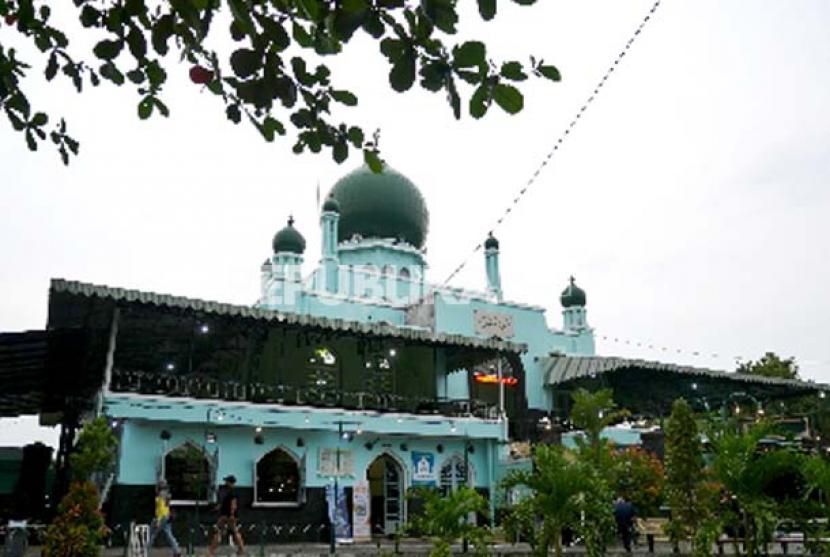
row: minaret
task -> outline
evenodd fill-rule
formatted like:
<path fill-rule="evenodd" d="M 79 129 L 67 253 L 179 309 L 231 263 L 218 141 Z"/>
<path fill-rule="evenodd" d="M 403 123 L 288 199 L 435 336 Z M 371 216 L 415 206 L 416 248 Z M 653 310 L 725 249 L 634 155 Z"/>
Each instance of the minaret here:
<path fill-rule="evenodd" d="M 570 283 L 561 294 L 560 301 L 563 307 L 563 327 L 566 332 L 579 332 L 588 329 L 586 314 L 586 292 L 577 286 L 576 286 L 574 277 L 570 276 Z"/>
<path fill-rule="evenodd" d="M 487 282 L 487 292 L 495 297 L 500 303 L 502 300 L 502 292 L 499 265 L 499 243 L 491 231 L 484 243 L 485 261 L 485 267 Z"/>
<path fill-rule="evenodd" d="M 327 292 L 334 293 L 338 292 L 338 284 L 339 278 L 338 274 L 339 260 L 337 255 L 338 237 L 338 226 L 340 214 L 340 207 L 338 201 L 330 194 L 323 204 L 320 220 L 322 232 L 322 249 L 321 260 L 323 287 Z"/>
<path fill-rule="evenodd" d="M 264 293 L 264 297 L 272 303 L 283 307 L 295 305 L 302 290 L 302 271 L 303 255 L 306 244 L 305 239 L 294 226 L 294 217 L 289 217 L 287 225 L 276 233 L 272 241 L 273 253 L 271 260 L 271 276 L 273 280 L 269 286 L 269 292 Z"/>

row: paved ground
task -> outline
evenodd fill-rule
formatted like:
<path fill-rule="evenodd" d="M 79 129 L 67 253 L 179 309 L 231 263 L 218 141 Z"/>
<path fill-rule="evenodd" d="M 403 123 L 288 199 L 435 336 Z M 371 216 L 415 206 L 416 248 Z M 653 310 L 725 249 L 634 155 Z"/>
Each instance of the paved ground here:
<path fill-rule="evenodd" d="M 329 557 L 329 546 L 325 544 L 308 544 L 269 545 L 262 548 L 256 545 L 246 548 L 246 557 Z M 370 543 L 347 545 L 338 545 L 336 554 L 342 557 L 395 557 L 395 544 L 384 541 L 380 543 Z M 430 548 L 428 543 L 408 541 L 398 545 L 398 556 L 403 557 L 426 557 Z M 526 544 L 499 544 L 492 546 L 491 553 L 494 557 L 504 555 L 516 557 L 530 555 L 530 550 Z M 673 553 L 669 544 L 657 543 L 654 553 L 649 553 L 645 545 L 635 547 L 633 554 L 641 556 L 648 555 L 658 557 L 679 557 L 690 555 L 686 552 L 679 554 Z M 124 547 L 105 548 L 101 557 L 125 557 Z M 151 550 L 149 557 L 172 557 L 172 552 L 167 547 L 156 547 Z M 217 551 L 216 557 L 237 557 L 232 548 L 224 546 Z M 620 547 L 610 547 L 607 553 L 607 557 L 617 557 L 627 555 Z M 791 544 L 788 548 L 787 555 L 805 555 L 799 545 Z M 584 555 L 584 550 L 578 547 L 566 549 L 566 553 L 571 556 Z M 40 547 L 28 547 L 26 557 L 39 557 Z M 207 547 L 196 547 L 195 557 L 207 557 Z M 769 555 L 784 555 L 781 546 L 770 547 Z M 734 555 L 732 547 L 727 545 L 724 549 L 724 555 Z M 460 547 L 454 547 L 453 555 L 463 555 Z M 717 555 L 717 551 L 713 551 L 713 555 Z M 472 551 L 468 554 L 473 557 Z"/>

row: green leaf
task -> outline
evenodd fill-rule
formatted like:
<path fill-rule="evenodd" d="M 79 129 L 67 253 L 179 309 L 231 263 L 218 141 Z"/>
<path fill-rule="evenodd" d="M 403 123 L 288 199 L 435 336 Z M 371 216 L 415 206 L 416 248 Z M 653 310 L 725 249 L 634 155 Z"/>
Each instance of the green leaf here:
<path fill-rule="evenodd" d="M 151 86 L 158 87 L 165 82 L 167 75 L 165 70 L 160 65 L 157 60 L 153 60 L 146 66 L 146 74 Z"/>
<path fill-rule="evenodd" d="M 80 20 L 83 26 L 87 28 L 96 25 L 100 16 L 100 12 L 88 4 L 85 4 L 81 11 L 80 16 Z"/>
<path fill-rule="evenodd" d="M 93 49 L 94 54 L 99 58 L 108 61 L 112 60 L 118 56 L 123 47 L 123 41 L 119 40 L 109 40 L 105 39 L 96 44 L 96 45 Z"/>
<path fill-rule="evenodd" d="M 304 27 L 296 22 L 294 22 L 292 28 L 292 35 L 294 39 L 301 47 L 306 48 L 312 47 L 314 44 L 313 38 Z"/>
<path fill-rule="evenodd" d="M 148 119 L 152 115 L 154 104 L 150 96 L 144 98 L 139 102 L 138 107 L 138 115 L 140 119 L 144 120 Z"/>
<path fill-rule="evenodd" d="M 364 134 L 362 130 L 358 127 L 349 127 L 347 134 L 348 138 L 356 148 L 360 148 L 362 146 L 364 139 Z"/>
<path fill-rule="evenodd" d="M 230 120 L 236 124 L 239 124 L 241 120 L 241 113 L 240 109 L 238 105 L 228 105 L 226 109 L 226 114 L 229 120 Z"/>
<path fill-rule="evenodd" d="M 33 133 L 29 130 L 26 130 L 25 137 L 29 150 L 33 151 L 37 151 L 37 143 Z"/>
<path fill-rule="evenodd" d="M 369 35 L 378 40 L 385 32 L 385 27 L 383 22 L 376 11 L 371 11 L 364 20 L 362 27 Z"/>
<path fill-rule="evenodd" d="M 35 113 L 30 122 L 32 125 L 40 127 L 46 125 L 48 121 L 48 117 L 45 113 L 41 112 Z"/>
<path fill-rule="evenodd" d="M 346 160 L 348 157 L 348 144 L 344 141 L 341 140 L 336 142 L 333 147 L 332 151 L 332 155 L 335 162 L 339 164 Z"/>
<path fill-rule="evenodd" d="M 389 75 L 389 80 L 393 89 L 398 92 L 403 92 L 410 89 L 414 82 L 416 74 L 416 65 L 415 52 L 411 50 L 402 55 L 393 66 Z"/>
<path fill-rule="evenodd" d="M 139 69 L 135 69 L 130 71 L 126 72 L 126 77 L 132 82 L 136 84 L 141 84 L 144 80 L 144 73 Z"/>
<path fill-rule="evenodd" d="M 330 92 L 331 97 L 336 101 L 342 104 L 349 106 L 353 106 L 357 105 L 358 101 L 357 97 L 349 91 L 345 90 L 336 90 L 332 89 Z"/>
<path fill-rule="evenodd" d="M 495 17 L 496 13 L 496 0 L 478 0 L 478 6 L 479 12 L 482 18 L 487 21 L 491 20 Z"/>
<path fill-rule="evenodd" d="M 457 46 L 453 50 L 453 65 L 458 68 L 477 66 L 486 64 L 486 47 L 483 42 L 475 41 L 469 41 Z"/>
<path fill-rule="evenodd" d="M 372 170 L 372 172 L 377 174 L 382 172 L 384 164 L 377 151 L 371 150 L 364 150 L 364 161 L 368 167 Z"/>
<path fill-rule="evenodd" d="M 55 76 L 59 67 L 59 66 L 55 52 L 52 52 L 50 56 L 44 73 L 47 80 L 51 81 Z"/>
<path fill-rule="evenodd" d="M 493 90 L 493 100 L 504 110 L 510 114 L 515 114 L 521 111 L 523 107 L 523 97 L 520 91 L 511 85 L 501 84 L 496 84 Z"/>
<path fill-rule="evenodd" d="M 161 114 L 165 117 L 169 117 L 169 110 L 165 103 L 164 103 L 157 97 L 153 96 L 152 101 Z"/>
<path fill-rule="evenodd" d="M 315 22 L 319 20 L 321 15 L 321 8 L 319 0 L 295 0 L 302 14 L 308 19 Z"/>
<path fill-rule="evenodd" d="M 490 88 L 487 84 L 483 84 L 476 89 L 469 102 L 469 109 L 470 113 L 474 118 L 478 119 L 484 116 L 486 113 L 492 100 L 490 94 Z"/>
<path fill-rule="evenodd" d="M 143 33 L 137 27 L 133 26 L 127 36 L 126 39 L 130 52 L 137 60 L 141 60 L 145 57 L 147 50 L 146 40 Z"/>
<path fill-rule="evenodd" d="M 561 81 L 561 75 L 558 69 L 554 66 L 544 66 L 540 65 L 537 70 L 541 75 L 553 81 Z"/>
<path fill-rule="evenodd" d="M 526 80 L 528 76 L 524 71 L 521 63 L 514 61 L 506 62 L 502 65 L 500 73 L 502 77 L 515 81 L 521 81 Z"/>
<path fill-rule="evenodd" d="M 230 59 L 231 66 L 235 74 L 239 77 L 245 79 L 256 73 L 262 66 L 262 57 L 260 53 L 250 49 L 240 48 L 232 53 Z"/>

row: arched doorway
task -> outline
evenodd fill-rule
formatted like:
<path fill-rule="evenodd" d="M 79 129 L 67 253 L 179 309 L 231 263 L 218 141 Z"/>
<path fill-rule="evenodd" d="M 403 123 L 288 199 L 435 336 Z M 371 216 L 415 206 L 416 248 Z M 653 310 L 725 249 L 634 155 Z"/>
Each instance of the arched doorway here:
<path fill-rule="evenodd" d="M 370 520 L 372 535 L 390 535 L 398 531 L 404 520 L 404 506 L 403 501 L 405 493 L 404 476 L 402 467 L 394 458 L 387 454 L 381 454 L 367 467 L 367 478 L 371 498 L 370 509 Z"/>

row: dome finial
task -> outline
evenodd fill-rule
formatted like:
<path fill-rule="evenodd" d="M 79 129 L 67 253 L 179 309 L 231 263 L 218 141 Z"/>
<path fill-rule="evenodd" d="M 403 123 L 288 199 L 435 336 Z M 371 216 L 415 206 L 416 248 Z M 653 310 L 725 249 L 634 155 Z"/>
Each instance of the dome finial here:
<path fill-rule="evenodd" d="M 492 230 L 488 232 L 488 236 L 485 241 L 484 244 L 485 249 L 499 249 L 499 242 L 493 234 Z"/>
<path fill-rule="evenodd" d="M 293 215 L 294 214 L 290 214 L 287 222 L 288 226 L 293 227 L 295 221 Z"/>

